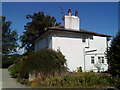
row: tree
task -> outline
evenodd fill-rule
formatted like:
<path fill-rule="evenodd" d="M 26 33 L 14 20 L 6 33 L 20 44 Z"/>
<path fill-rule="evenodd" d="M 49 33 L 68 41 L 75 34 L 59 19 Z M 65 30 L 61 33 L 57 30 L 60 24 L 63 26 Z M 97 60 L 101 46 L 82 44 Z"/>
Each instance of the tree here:
<path fill-rule="evenodd" d="M 110 73 L 113 75 L 120 75 L 120 29 L 117 34 L 113 39 L 111 43 L 111 45 L 108 49 L 106 54 L 110 68 Z"/>
<path fill-rule="evenodd" d="M 12 22 L 10 21 L 5 21 L 6 19 L 6 17 L 2 17 L 2 51 L 3 55 L 6 55 L 11 53 L 15 51 L 16 51 L 16 50 L 18 46 L 17 42 L 18 38 L 17 32 L 15 30 L 11 30 L 10 25 L 11 27 Z"/>
<path fill-rule="evenodd" d="M 34 45 L 33 41 L 44 32 L 47 27 L 56 26 L 56 25 L 60 25 L 60 23 L 57 23 L 55 18 L 48 15 L 44 15 L 44 13 L 42 12 L 37 12 L 39 13 L 35 13 L 32 15 L 27 15 L 26 17 L 27 19 L 31 19 L 31 22 L 29 22 L 24 26 L 25 32 L 23 32 L 24 34 L 20 37 L 22 44 L 21 48 L 22 47 L 26 47 L 25 48 L 28 52 L 32 50 L 34 50 Z"/>

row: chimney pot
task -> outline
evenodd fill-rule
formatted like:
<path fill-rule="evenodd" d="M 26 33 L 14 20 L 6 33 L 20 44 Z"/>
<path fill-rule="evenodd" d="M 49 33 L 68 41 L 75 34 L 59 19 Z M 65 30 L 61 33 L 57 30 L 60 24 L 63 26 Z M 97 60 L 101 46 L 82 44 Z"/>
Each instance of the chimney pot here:
<path fill-rule="evenodd" d="M 68 16 L 71 16 L 71 9 L 69 9 L 68 12 Z"/>
<path fill-rule="evenodd" d="M 78 10 L 75 11 L 75 16 L 78 16 Z"/>

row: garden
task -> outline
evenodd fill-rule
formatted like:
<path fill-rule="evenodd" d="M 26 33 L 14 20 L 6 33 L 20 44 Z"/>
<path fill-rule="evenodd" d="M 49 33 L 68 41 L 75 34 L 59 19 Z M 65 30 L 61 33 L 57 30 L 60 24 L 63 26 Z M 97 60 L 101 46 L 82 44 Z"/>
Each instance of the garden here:
<path fill-rule="evenodd" d="M 119 87 L 120 79 L 120 78 L 116 77 L 113 77 L 111 74 L 107 73 L 102 73 L 86 72 L 82 72 L 81 68 L 77 69 L 77 72 L 72 72 L 68 71 L 66 63 L 66 60 L 64 56 L 60 51 L 55 51 L 48 49 L 44 49 L 38 52 L 34 52 L 27 54 L 29 55 L 24 56 L 21 58 L 17 59 L 14 63 L 14 64 L 9 67 L 10 74 L 12 77 L 17 79 L 21 84 L 25 84 L 33 87 L 40 88 L 112 88 Z M 34 79 L 30 80 L 30 74 L 35 76 L 34 77 Z"/>

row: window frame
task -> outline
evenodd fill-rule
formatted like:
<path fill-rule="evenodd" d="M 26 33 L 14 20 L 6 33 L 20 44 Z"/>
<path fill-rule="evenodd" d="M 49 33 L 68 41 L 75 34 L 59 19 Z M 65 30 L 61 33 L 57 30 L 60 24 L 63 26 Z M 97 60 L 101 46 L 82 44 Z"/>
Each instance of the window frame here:
<path fill-rule="evenodd" d="M 100 64 L 104 64 L 105 62 L 104 57 L 102 56 L 98 56 L 98 61 Z"/>

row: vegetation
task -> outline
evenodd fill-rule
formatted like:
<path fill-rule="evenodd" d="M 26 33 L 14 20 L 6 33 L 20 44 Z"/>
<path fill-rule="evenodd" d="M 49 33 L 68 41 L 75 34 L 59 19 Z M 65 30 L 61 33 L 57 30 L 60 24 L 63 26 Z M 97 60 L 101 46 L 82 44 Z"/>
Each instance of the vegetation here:
<path fill-rule="evenodd" d="M 40 73 L 44 73 L 44 75 L 54 75 L 56 73 L 64 71 L 67 69 L 66 66 L 66 60 L 65 58 L 60 51 L 56 51 L 58 52 L 49 49 L 46 49 L 42 50 L 38 52 L 34 52 L 29 54 L 29 55 L 22 58 L 18 61 L 15 62 L 14 65 L 9 68 L 9 70 L 12 76 L 15 77 L 19 74 L 19 77 L 25 78 L 29 76 L 27 75 L 30 73 L 36 73 L 36 74 Z"/>
<path fill-rule="evenodd" d="M 93 88 L 100 87 L 98 88 L 104 87 L 102 88 L 111 87 L 119 87 L 120 79 L 120 78 L 114 77 L 113 77 L 109 74 L 103 73 L 85 72 L 81 72 L 81 67 L 78 68 L 78 72 L 68 72 L 65 64 L 66 62 L 65 58 L 64 57 L 60 51 L 56 51 L 58 52 L 49 49 L 45 49 L 38 52 L 29 53 L 29 55 L 22 58 L 14 62 L 14 64 L 10 67 L 9 68 L 10 73 L 12 77 L 17 78 L 17 82 L 18 81 L 22 84 L 29 84 L 30 86 L 37 87 L 46 87 L 51 88 L 49 87 L 56 88 L 69 88 L 67 87 L 76 88 Z M 28 76 L 29 73 L 31 73 L 35 75 L 35 79 L 31 81 L 29 81 Z"/>
<path fill-rule="evenodd" d="M 118 87 L 119 83 L 120 83 L 120 79 L 111 77 L 109 74 L 104 74 L 106 73 L 101 74 L 90 72 L 78 73 L 78 72 L 76 73 L 68 73 L 68 74 L 63 76 L 57 75 L 53 77 L 47 78 L 39 78 L 39 77 L 31 83 L 31 86 L 36 87 L 50 87 L 54 88 L 52 87 L 57 88 L 97 88 L 95 87 L 99 88 L 112 87 Z"/>
<path fill-rule="evenodd" d="M 5 55 L 9 54 L 15 51 L 16 51 L 16 50 L 18 46 L 17 42 L 18 38 L 17 32 L 15 30 L 11 30 L 10 25 L 11 27 L 12 22 L 10 21 L 4 21 L 7 19 L 4 17 L 2 17 L 2 54 Z"/>
<path fill-rule="evenodd" d="M 14 65 L 13 63 L 8 69 L 10 73 L 10 75 L 14 78 L 28 78 L 28 73 L 24 71 L 24 69 L 22 67 L 23 64 L 25 59 L 28 57 L 26 56 L 22 56 L 24 57 L 19 58 L 14 61 Z M 23 77 L 23 75 L 24 75 L 24 76 Z"/>
<path fill-rule="evenodd" d="M 15 61 L 20 58 L 22 57 L 22 56 L 18 54 L 13 54 L 15 55 L 3 55 L 2 58 L 2 68 L 7 68 L 15 62 L 13 61 Z"/>
<path fill-rule="evenodd" d="M 82 72 L 82 67 L 80 67 L 82 66 L 78 67 L 76 71 L 78 72 Z"/>
<path fill-rule="evenodd" d="M 111 46 L 108 48 L 106 56 L 107 56 L 108 62 L 110 67 L 109 70 L 110 73 L 115 76 L 119 76 L 120 78 L 120 30 L 115 37 L 113 39 L 111 43 Z"/>
<path fill-rule="evenodd" d="M 26 47 L 25 48 L 28 52 L 34 50 L 34 45 L 33 41 L 44 32 L 47 27 L 56 26 L 56 25 L 60 25 L 60 23 L 57 23 L 55 18 L 48 15 L 44 15 L 44 12 L 37 12 L 39 13 L 35 13 L 32 15 L 27 15 L 26 17 L 27 19 L 31 19 L 31 22 L 28 22 L 25 27 L 25 32 L 22 33 L 24 33 L 20 38 L 20 39 L 22 43 L 22 47 Z"/>

